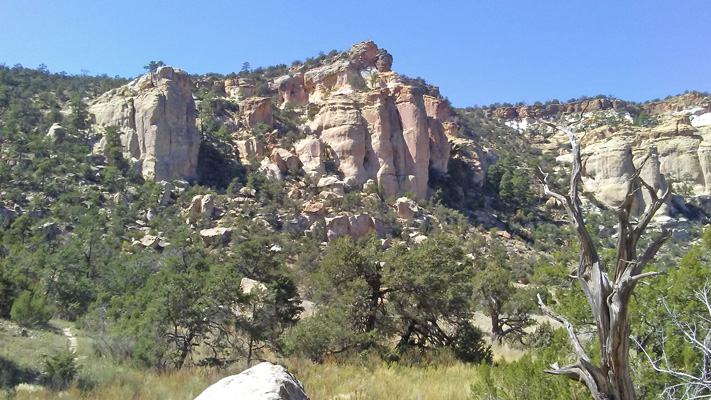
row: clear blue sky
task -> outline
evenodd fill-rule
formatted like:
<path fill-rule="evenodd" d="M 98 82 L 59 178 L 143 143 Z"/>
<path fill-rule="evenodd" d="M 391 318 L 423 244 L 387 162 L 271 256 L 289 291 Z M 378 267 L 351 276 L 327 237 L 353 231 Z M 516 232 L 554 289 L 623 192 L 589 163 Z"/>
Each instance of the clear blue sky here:
<path fill-rule="evenodd" d="M 445 1 L 338 1 L 194 1 L 0 0 L 0 63 L 36 67 L 43 62 L 53 72 L 104 74 L 136 77 L 150 60 L 160 60 L 193 73 L 238 71 L 246 60 L 254 67 L 288 63 L 334 49 L 345 50 L 355 43 L 370 39 L 394 56 L 393 70 L 413 77 L 420 76 L 436 86 L 457 106 L 502 102 L 562 100 L 583 95 L 611 94 L 623 99 L 641 101 L 689 90 L 711 91 L 711 0 L 644 1 Z"/>

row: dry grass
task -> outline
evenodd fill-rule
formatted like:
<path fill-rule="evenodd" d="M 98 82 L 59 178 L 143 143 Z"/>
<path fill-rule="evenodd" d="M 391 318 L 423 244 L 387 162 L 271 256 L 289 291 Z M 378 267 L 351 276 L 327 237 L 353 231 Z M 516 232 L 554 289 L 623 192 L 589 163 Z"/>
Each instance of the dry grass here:
<path fill-rule="evenodd" d="M 419 399 L 444 400 L 465 399 L 470 397 L 470 385 L 477 380 L 477 367 L 458 363 L 447 366 L 432 367 L 405 367 L 394 365 L 381 365 L 375 368 L 369 368 L 360 366 L 327 364 L 317 365 L 290 362 L 286 364 L 291 372 L 304 383 L 306 391 L 312 400 L 348 399 L 353 400 L 376 399 L 400 399 L 404 400 Z"/>
<path fill-rule="evenodd" d="M 477 367 L 458 363 L 446 366 L 410 367 L 383 364 L 373 368 L 351 365 L 327 364 L 315 365 L 302 360 L 289 360 L 284 362 L 290 371 L 304 384 L 307 393 L 312 400 L 348 399 L 353 400 L 378 399 L 408 400 L 417 399 L 446 400 L 465 399 L 470 397 L 470 385 L 477 380 Z M 111 381 L 99 384 L 89 391 L 82 391 L 75 385 L 67 391 L 58 392 L 45 389 L 35 392 L 20 390 L 11 398 L 19 400 L 44 399 L 100 399 L 104 400 L 133 399 L 151 400 L 166 399 L 193 399 L 211 384 L 238 371 L 217 371 L 213 369 L 191 368 L 165 373 L 148 372 L 134 369 L 114 367 Z M 100 376 L 103 371 L 93 371 Z"/>
<path fill-rule="evenodd" d="M 97 357 L 93 351 L 92 339 L 71 324 L 63 321 L 52 321 L 53 328 L 49 330 L 28 332 L 29 337 L 20 336 L 21 329 L 13 324 L 3 321 L 0 337 L 10 346 L 1 346 L 0 354 L 8 359 L 23 360 L 22 367 L 32 367 L 39 370 L 45 355 L 68 347 L 68 340 L 61 332 L 61 328 L 70 327 L 78 340 L 77 361 L 80 375 L 69 390 L 55 391 L 36 385 L 22 385 L 14 391 L 0 392 L 0 398 L 25 399 L 100 399 L 104 400 L 133 399 L 193 399 L 209 386 L 224 377 L 241 372 L 245 366 L 234 366 L 224 370 L 209 368 L 185 368 L 179 371 L 162 372 L 141 370 L 127 365 L 116 365 L 115 360 Z M 333 362 L 318 365 L 302 359 L 275 360 L 286 367 L 304 384 L 307 393 L 312 400 L 351 399 L 427 399 L 440 400 L 469 398 L 470 385 L 477 380 L 477 367 L 457 362 L 450 356 L 441 357 L 427 366 L 406 366 L 420 361 L 406 360 L 404 364 L 387 364 L 375 356 L 360 361 L 363 365 L 344 364 Z"/>

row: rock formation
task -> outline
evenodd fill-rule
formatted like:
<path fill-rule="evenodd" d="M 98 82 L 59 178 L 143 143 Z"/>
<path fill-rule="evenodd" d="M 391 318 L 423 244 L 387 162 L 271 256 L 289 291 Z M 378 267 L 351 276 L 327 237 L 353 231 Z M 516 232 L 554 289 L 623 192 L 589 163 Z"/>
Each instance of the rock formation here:
<path fill-rule="evenodd" d="M 238 374 L 224 378 L 206 389 L 194 400 L 305 400 L 309 399 L 304 390 L 304 385 L 283 367 L 267 362 L 263 362 Z"/>
<path fill-rule="evenodd" d="M 658 122 L 652 127 L 634 126 L 626 103 L 618 100 L 595 99 L 577 103 L 501 108 L 494 110 L 494 116 L 506 119 L 508 124 L 522 130 L 530 128 L 548 130 L 541 121 L 560 118 L 553 115 L 558 112 L 586 112 L 577 130 L 586 132 L 582 143 L 583 167 L 583 184 L 597 199 L 610 206 L 617 206 L 624 198 L 628 178 L 649 152 L 649 158 L 641 173 L 642 178 L 661 194 L 671 182 L 678 192 L 682 191 L 690 195 L 711 195 L 711 112 L 707 100 L 692 93 L 664 101 L 634 106 L 632 110 L 649 112 Z M 560 162 L 570 163 L 570 156 L 565 149 L 569 139 L 559 132 L 533 144 L 542 150 L 558 152 Z M 651 199 L 640 193 L 634 204 L 635 212 L 640 212 Z M 623 121 L 608 125 L 612 109 Z M 667 210 L 663 209 L 656 214 L 663 216 Z"/>
<path fill-rule="evenodd" d="M 184 71 L 168 67 L 162 67 L 155 71 L 138 78 L 126 85 L 108 92 L 96 99 L 89 107 L 89 112 L 93 115 L 98 126 L 117 125 L 120 129 L 126 157 L 134 162 L 137 168 L 145 178 L 154 180 L 195 179 L 200 140 L 200 136 L 195 123 L 197 113 L 192 95 L 192 83 L 189 75 Z M 103 153 L 103 139 L 98 146 L 98 151 Z"/>
<path fill-rule="evenodd" d="M 409 85 L 388 72 L 381 63 L 382 74 L 391 74 L 387 87 L 375 86 L 366 92 L 352 91 L 353 78 L 346 84 L 343 74 L 350 73 L 357 77 L 373 76 L 377 68 L 373 63 L 379 59 L 377 47 L 368 42 L 356 46 L 351 50 L 349 61 L 340 60 L 337 67 L 319 71 L 317 75 L 310 75 L 306 87 L 316 86 L 315 82 L 336 92 L 316 99 L 322 107 L 309 126 L 311 131 L 332 150 L 340 171 L 345 177 L 354 179 L 360 186 L 370 179 L 383 186 L 386 197 L 399 195 L 410 192 L 419 197 L 427 197 L 429 174 L 430 167 L 446 173 L 450 150 L 447 134 L 456 135 L 456 116 L 445 100 L 425 94 L 426 88 Z"/>
<path fill-rule="evenodd" d="M 326 173 L 326 162 L 332 160 L 344 179 L 351 179 L 360 187 L 369 179 L 383 186 L 385 197 L 401 195 L 410 192 L 420 198 L 427 197 L 430 168 L 446 174 L 450 153 L 449 140 L 457 136 L 458 118 L 447 101 L 440 96 L 437 88 L 404 78 L 391 71 L 392 55 L 368 41 L 356 45 L 325 63 L 312 67 L 293 67 L 287 75 L 268 79 L 268 87 L 276 93 L 281 107 L 285 107 L 287 103 L 303 112 L 310 109 L 310 120 L 301 129 L 309 135 L 285 151 L 295 154 L 307 174 L 319 178 Z M 269 98 L 250 98 L 240 102 L 241 125 L 253 129 L 258 123 L 273 124 L 273 118 L 269 110 Z M 236 145 L 243 161 L 262 152 L 250 142 L 243 140 Z M 270 149 L 271 158 L 282 174 L 286 172 L 279 156 L 283 152 Z M 262 170 L 276 177 L 275 169 L 269 164 L 263 164 Z M 226 89 L 237 87 L 234 78 L 223 83 Z"/>
<path fill-rule="evenodd" d="M 50 128 L 46 136 L 55 147 L 61 144 L 64 140 L 66 136 L 66 130 L 62 126 L 55 122 Z"/>
<path fill-rule="evenodd" d="M 245 126 L 249 129 L 254 129 L 260 124 L 265 124 L 271 127 L 275 121 L 271 112 L 271 98 L 267 97 L 252 97 L 240 102 L 240 107 L 242 119 Z"/>

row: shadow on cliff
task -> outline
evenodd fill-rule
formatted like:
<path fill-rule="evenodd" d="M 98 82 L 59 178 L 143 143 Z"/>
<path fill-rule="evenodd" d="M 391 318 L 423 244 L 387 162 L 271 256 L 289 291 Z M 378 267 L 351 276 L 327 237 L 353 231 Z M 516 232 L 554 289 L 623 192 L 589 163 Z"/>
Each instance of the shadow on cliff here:
<path fill-rule="evenodd" d="M 224 148 L 209 141 L 203 140 L 200 145 L 197 168 L 198 182 L 201 185 L 222 189 L 227 188 L 231 181 L 238 177 L 240 181 L 246 182 L 246 170 L 235 158 L 228 155 L 229 149 Z"/>

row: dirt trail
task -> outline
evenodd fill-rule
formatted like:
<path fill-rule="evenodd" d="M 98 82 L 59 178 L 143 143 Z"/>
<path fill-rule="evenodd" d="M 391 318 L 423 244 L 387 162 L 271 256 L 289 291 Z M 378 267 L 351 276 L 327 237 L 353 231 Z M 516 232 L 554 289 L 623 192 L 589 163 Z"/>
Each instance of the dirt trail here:
<path fill-rule="evenodd" d="M 68 338 L 69 342 L 69 349 L 71 353 L 75 354 L 77 349 L 77 340 L 75 336 L 71 333 L 71 330 L 68 326 L 67 328 L 63 328 L 63 334 Z"/>

